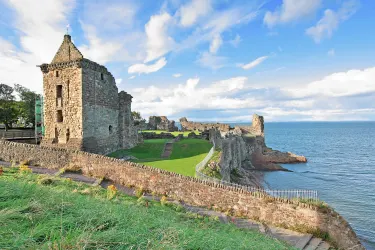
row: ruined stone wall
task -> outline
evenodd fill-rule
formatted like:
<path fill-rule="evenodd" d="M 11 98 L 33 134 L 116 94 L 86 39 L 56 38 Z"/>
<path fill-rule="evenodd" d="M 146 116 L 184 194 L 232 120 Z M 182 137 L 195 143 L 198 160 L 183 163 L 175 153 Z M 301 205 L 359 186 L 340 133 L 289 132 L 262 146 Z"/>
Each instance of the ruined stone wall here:
<path fill-rule="evenodd" d="M 287 201 L 248 192 L 242 189 L 216 184 L 154 168 L 103 156 L 77 151 L 73 151 L 4 141 L 0 139 L 0 159 L 7 161 L 17 161 L 30 160 L 31 164 L 38 164 L 43 167 L 55 169 L 74 165 L 82 169 L 83 174 L 100 178 L 104 177 L 122 185 L 132 185 L 136 187 L 141 187 L 151 192 L 168 196 L 176 200 L 180 200 L 192 205 L 214 208 L 223 211 L 231 211 L 235 215 L 244 217 L 274 225 L 292 229 L 303 228 L 313 230 L 319 229 L 324 232 L 328 232 L 331 238 L 342 249 L 364 249 L 349 224 L 337 213 L 328 207 L 321 208 L 317 206 L 309 205 L 295 201 Z"/>
<path fill-rule="evenodd" d="M 196 130 L 201 132 L 206 131 L 212 129 L 217 129 L 220 131 L 228 132 L 230 130 L 230 126 L 228 124 L 214 123 L 205 123 L 193 122 L 189 122 L 186 117 L 184 117 L 180 119 L 181 129 L 183 131 L 194 131 Z"/>
<path fill-rule="evenodd" d="M 150 116 L 149 119 L 148 125 L 148 129 L 153 130 L 162 130 L 170 132 L 178 131 L 178 129 L 175 125 L 175 121 L 173 120 L 167 120 L 169 119 L 165 116 Z"/>
<path fill-rule="evenodd" d="M 126 148 L 124 149 L 135 147 L 138 143 L 138 129 L 134 124 L 133 118 L 131 112 L 131 108 L 132 96 L 129 94 L 123 91 L 122 91 L 118 94 L 119 100 L 119 120 L 118 118 L 119 126 L 119 144 L 120 148 Z"/>
<path fill-rule="evenodd" d="M 119 126 L 118 119 L 119 115 L 118 96 L 118 90 L 113 76 L 102 66 L 97 65 L 89 61 L 87 64 L 83 64 L 82 70 L 83 106 L 83 148 L 85 151 L 104 154 L 112 152 L 118 149 L 119 145 Z"/>
<path fill-rule="evenodd" d="M 82 73 L 82 69 L 78 65 L 72 64 L 71 67 L 63 67 L 58 65 L 43 73 L 44 103 L 44 111 L 45 135 L 41 144 L 48 145 L 59 143 L 66 147 L 77 149 L 81 149 L 82 145 L 82 89 L 81 85 Z M 61 112 L 62 120 L 58 121 L 58 112 Z M 61 92 L 61 97 L 59 97 L 57 92 Z M 62 88 L 59 91 L 58 88 Z"/>

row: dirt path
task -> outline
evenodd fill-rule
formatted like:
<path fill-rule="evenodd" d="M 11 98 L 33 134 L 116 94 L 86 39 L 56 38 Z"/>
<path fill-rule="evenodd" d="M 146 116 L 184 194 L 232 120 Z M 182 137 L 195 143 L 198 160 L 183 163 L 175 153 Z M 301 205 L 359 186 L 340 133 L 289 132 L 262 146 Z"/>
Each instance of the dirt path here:
<path fill-rule="evenodd" d="M 229 216 L 223 213 L 199 207 L 189 205 L 185 203 L 168 199 L 169 202 L 181 205 L 189 212 L 204 216 L 217 217 L 221 223 L 232 223 L 239 228 L 242 228 L 252 230 L 256 230 L 275 239 L 283 241 L 299 249 L 308 250 L 329 250 L 330 245 L 321 239 L 313 237 L 311 234 L 304 234 L 285 229 L 270 226 L 246 219 Z M 135 196 L 136 189 L 114 183 L 109 180 L 103 180 L 85 176 L 79 173 L 66 172 L 59 175 L 59 170 L 42 168 L 41 167 L 29 166 L 33 173 L 40 174 L 44 174 L 66 178 L 70 178 L 75 181 L 81 182 L 95 186 L 99 185 L 104 188 L 106 188 L 110 185 L 115 185 L 120 192 L 130 196 Z M 144 198 L 150 201 L 160 201 L 160 197 L 152 195 L 148 193 L 144 193 Z M 0 166 L 11 167 L 11 163 L 0 161 Z"/>

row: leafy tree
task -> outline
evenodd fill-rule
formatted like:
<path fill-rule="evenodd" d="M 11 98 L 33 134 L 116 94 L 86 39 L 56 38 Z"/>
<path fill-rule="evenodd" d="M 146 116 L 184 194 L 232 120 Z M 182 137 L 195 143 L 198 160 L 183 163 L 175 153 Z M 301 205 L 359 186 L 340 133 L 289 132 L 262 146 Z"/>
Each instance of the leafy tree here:
<path fill-rule="evenodd" d="M 146 121 L 147 120 L 143 119 L 140 113 L 141 112 L 133 111 L 131 112 L 132 116 L 132 117 L 134 121 L 134 125 L 138 125 L 142 123 L 145 123 Z"/>
<path fill-rule="evenodd" d="M 41 96 L 32 91 L 16 83 L 14 88 L 15 90 L 18 94 L 21 100 L 21 110 L 20 108 L 21 116 L 25 122 L 25 124 L 31 124 L 35 125 L 35 102 L 37 98 L 41 98 L 39 97 Z"/>
<path fill-rule="evenodd" d="M 5 84 L 0 84 L 0 122 L 2 122 L 5 126 L 5 130 L 7 131 L 12 125 L 14 123 L 18 120 L 19 110 L 19 106 L 17 102 L 15 101 L 15 97 L 13 94 L 14 90 L 12 87 Z"/>

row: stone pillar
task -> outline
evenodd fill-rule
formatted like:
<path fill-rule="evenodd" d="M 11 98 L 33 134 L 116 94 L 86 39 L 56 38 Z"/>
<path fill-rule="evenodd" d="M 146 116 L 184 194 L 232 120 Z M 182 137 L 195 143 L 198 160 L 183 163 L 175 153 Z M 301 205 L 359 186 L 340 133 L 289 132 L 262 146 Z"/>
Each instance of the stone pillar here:
<path fill-rule="evenodd" d="M 131 147 L 132 144 L 130 136 L 131 136 L 131 129 L 134 128 L 132 121 L 131 108 L 132 96 L 129 94 L 123 91 L 122 91 L 118 94 L 119 100 L 119 120 L 118 118 L 119 126 L 119 147 L 122 148 L 127 148 Z"/>
<path fill-rule="evenodd" d="M 253 130 L 256 135 L 263 136 L 264 138 L 264 120 L 263 116 L 260 116 L 256 114 L 253 115 L 252 124 Z"/>

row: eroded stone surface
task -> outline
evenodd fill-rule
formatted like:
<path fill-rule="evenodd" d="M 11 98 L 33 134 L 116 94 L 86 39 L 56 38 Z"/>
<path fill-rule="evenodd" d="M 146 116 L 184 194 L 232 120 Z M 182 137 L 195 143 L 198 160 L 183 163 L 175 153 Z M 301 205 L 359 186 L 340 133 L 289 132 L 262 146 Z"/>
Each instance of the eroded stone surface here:
<path fill-rule="evenodd" d="M 44 64 L 40 66 L 43 73 L 44 101 L 44 116 L 45 134 L 42 141 L 43 145 L 88 151 L 89 152 L 104 154 L 109 153 L 121 148 L 130 148 L 135 146 L 140 139 L 132 119 L 131 108 L 132 96 L 124 91 L 118 92 L 115 80 L 111 73 L 103 66 L 84 58 L 72 42 L 70 35 L 65 35 L 62 43 L 51 64 Z"/>

